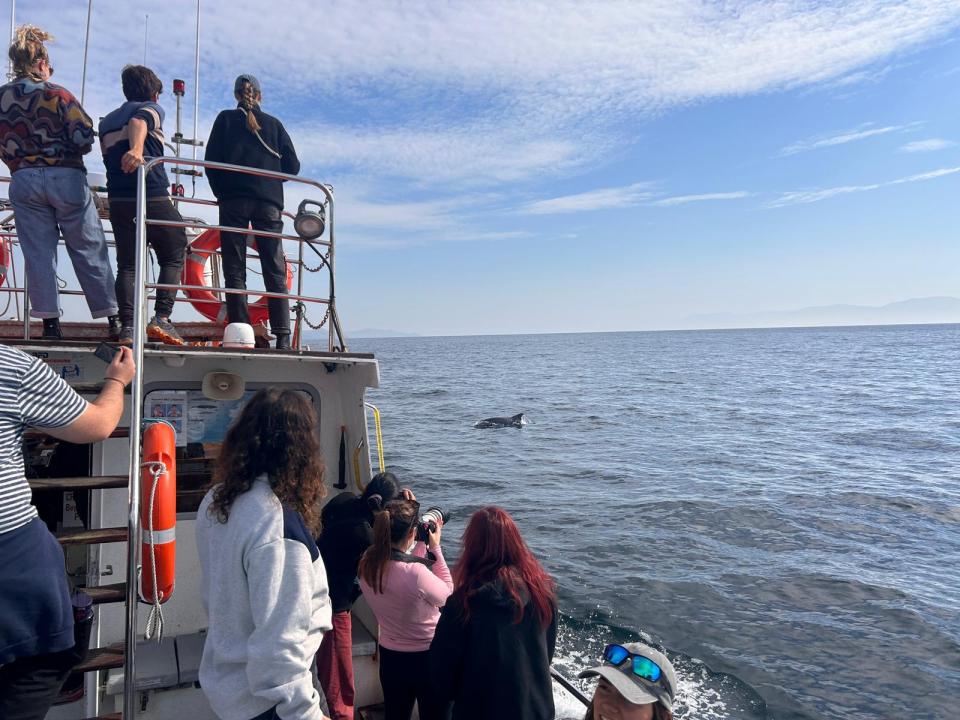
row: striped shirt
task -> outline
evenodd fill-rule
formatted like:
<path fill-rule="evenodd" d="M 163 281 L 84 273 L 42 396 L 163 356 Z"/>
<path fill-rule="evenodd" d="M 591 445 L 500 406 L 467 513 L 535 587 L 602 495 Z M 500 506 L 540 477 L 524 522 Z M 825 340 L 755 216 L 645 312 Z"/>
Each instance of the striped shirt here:
<path fill-rule="evenodd" d="M 22 447 L 24 430 L 28 427 L 53 428 L 66 426 L 78 419 L 88 404 L 61 378 L 42 361 L 16 349 L 0 345 L 0 534 L 6 533 L 25 525 L 38 515 L 31 502 L 32 495 L 25 473 Z"/>

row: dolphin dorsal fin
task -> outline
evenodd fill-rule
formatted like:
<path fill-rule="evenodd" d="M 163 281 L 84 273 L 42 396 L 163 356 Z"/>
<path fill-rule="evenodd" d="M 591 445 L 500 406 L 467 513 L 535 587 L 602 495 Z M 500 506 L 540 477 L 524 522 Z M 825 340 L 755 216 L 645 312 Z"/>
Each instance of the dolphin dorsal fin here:
<path fill-rule="evenodd" d="M 522 420 L 524 413 L 520 413 L 515 415 L 510 418 L 515 421 Z"/>

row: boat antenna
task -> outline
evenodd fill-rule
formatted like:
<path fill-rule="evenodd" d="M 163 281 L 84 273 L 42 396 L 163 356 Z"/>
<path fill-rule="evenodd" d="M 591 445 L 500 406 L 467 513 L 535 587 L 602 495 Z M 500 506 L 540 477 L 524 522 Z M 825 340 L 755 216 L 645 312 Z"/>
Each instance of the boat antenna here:
<path fill-rule="evenodd" d="M 143 65 L 146 66 L 147 60 L 148 29 L 149 27 L 149 14 L 145 14 L 145 19 L 144 41 L 143 58 Z"/>
<path fill-rule="evenodd" d="M 200 0 L 196 1 L 196 26 L 195 49 L 195 69 L 194 100 L 193 137 L 192 153 L 193 159 L 197 160 L 198 123 L 200 90 L 199 79 L 200 70 L 199 66 L 200 60 Z M 192 188 L 192 197 L 196 197 L 196 175 L 191 176 Z"/>
<path fill-rule="evenodd" d="M 81 87 L 81 96 L 80 100 L 81 106 L 84 105 L 87 73 L 88 55 L 90 35 L 91 21 L 93 0 L 88 0 L 85 37 L 83 59 Z"/>
<path fill-rule="evenodd" d="M 15 0 L 11 0 L 10 27 L 10 45 L 12 45 L 16 37 L 15 18 L 15 7 L 16 3 Z M 13 62 L 8 53 L 8 74 L 11 78 L 13 74 Z"/>

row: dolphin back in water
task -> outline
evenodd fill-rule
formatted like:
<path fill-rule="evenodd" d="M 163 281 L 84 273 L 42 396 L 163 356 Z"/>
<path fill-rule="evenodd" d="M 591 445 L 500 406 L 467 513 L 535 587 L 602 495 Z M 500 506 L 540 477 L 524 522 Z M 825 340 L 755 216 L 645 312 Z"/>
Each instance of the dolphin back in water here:
<path fill-rule="evenodd" d="M 481 420 L 475 423 L 474 427 L 482 429 L 491 428 L 495 428 L 512 427 L 521 428 L 525 422 L 523 412 L 510 417 L 492 417 Z"/>

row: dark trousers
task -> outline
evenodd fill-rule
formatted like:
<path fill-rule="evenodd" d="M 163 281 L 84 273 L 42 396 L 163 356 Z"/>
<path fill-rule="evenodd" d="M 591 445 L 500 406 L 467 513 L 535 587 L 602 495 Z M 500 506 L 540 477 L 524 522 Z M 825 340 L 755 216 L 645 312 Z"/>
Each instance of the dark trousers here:
<path fill-rule="evenodd" d="M 221 201 L 219 205 L 219 224 L 226 226 L 280 233 L 284 229 L 280 209 L 271 203 L 252 199 L 241 198 Z M 226 288 L 246 289 L 246 262 L 247 242 L 254 236 L 227 232 L 221 232 L 222 269 Z M 283 254 L 282 241 L 276 238 L 256 236 L 256 240 L 265 287 L 268 292 L 287 293 L 286 277 L 286 262 Z M 290 335 L 290 315 L 289 300 L 285 298 L 268 298 L 268 306 L 271 332 L 275 335 Z M 226 301 L 228 321 L 250 323 L 247 295 L 226 294 Z"/>
<path fill-rule="evenodd" d="M 110 220 L 113 228 L 116 247 L 118 271 L 115 285 L 121 323 L 129 325 L 133 324 L 134 310 L 133 306 L 134 296 L 136 239 L 135 215 L 136 211 L 136 201 L 112 199 L 110 203 Z M 180 284 L 187 243 L 186 231 L 181 227 L 168 227 L 147 225 L 147 242 L 153 249 L 160 267 L 157 282 L 161 284 Z M 147 206 L 147 218 L 161 220 L 182 222 L 182 217 L 170 199 L 166 198 L 148 199 Z M 162 317 L 170 317 L 175 300 L 176 290 L 156 290 L 155 314 Z"/>
<path fill-rule="evenodd" d="M 429 681 L 428 672 L 428 651 L 416 652 L 402 652 L 390 650 L 379 646 L 380 661 L 379 674 L 384 696 L 385 720 L 410 720 L 414 703 L 417 702 L 420 720 L 450 720 L 452 703 L 442 701 L 437 695 Z"/>
<path fill-rule="evenodd" d="M 71 670 L 82 658 L 74 648 L 56 653 L 20 658 L 0 668 L 0 717 L 4 720 L 42 720 L 55 700 Z"/>

